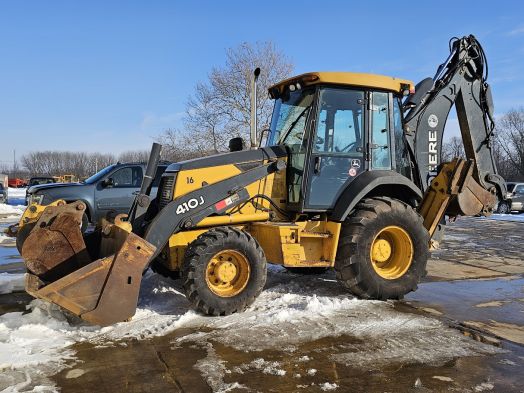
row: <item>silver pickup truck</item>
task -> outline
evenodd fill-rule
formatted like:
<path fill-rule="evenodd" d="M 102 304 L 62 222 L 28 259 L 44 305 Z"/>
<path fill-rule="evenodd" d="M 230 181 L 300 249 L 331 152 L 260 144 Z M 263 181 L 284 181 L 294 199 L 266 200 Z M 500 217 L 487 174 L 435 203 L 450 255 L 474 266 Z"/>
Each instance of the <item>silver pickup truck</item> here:
<path fill-rule="evenodd" d="M 87 207 L 83 219 L 82 227 L 84 231 L 89 223 L 95 223 L 109 212 L 113 212 L 117 214 L 128 212 L 136 195 L 139 191 L 146 165 L 145 163 L 118 163 L 107 167 L 82 182 L 76 183 L 57 183 L 32 186 L 27 191 L 26 201 L 28 205 L 34 202 L 41 204 L 48 204 L 57 199 L 62 199 L 69 203 L 79 200 L 83 201 Z M 162 162 L 158 167 L 152 186 L 151 197 L 155 198 L 162 173 L 170 163 Z"/>

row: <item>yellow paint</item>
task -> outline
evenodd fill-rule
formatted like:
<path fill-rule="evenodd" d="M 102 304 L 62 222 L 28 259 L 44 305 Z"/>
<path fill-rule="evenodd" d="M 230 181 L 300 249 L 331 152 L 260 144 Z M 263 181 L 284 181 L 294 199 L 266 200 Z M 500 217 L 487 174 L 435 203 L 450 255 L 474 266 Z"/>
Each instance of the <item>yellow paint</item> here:
<path fill-rule="evenodd" d="M 235 165 L 229 164 L 228 165 L 224 165 L 185 170 L 178 173 L 174 190 L 174 198 L 181 196 L 193 191 L 201 188 L 206 184 L 213 184 L 226 179 L 237 175 L 242 172 Z"/>
<path fill-rule="evenodd" d="M 161 256 L 165 261 L 166 267 L 173 271 L 179 270 L 182 264 L 187 246 L 187 245 L 193 241 L 201 234 L 210 229 L 208 228 L 206 229 L 201 229 L 179 232 L 174 235 L 170 237 L 167 249 L 164 250 Z"/>
<path fill-rule="evenodd" d="M 282 93 L 285 87 L 291 84 L 300 83 L 303 87 L 318 84 L 330 84 L 337 85 L 354 86 L 388 90 L 399 93 L 406 88 L 410 90 L 414 90 L 414 85 L 412 81 L 387 76 L 364 73 L 340 72 L 311 72 L 293 77 L 280 82 L 269 89 L 270 91 L 276 88 Z"/>
<path fill-rule="evenodd" d="M 24 225 L 38 221 L 38 220 L 45 209 L 50 206 L 59 206 L 67 204 L 64 200 L 56 200 L 51 203 L 47 205 L 42 205 L 34 203 L 27 207 L 21 217 L 19 221 L 19 228 L 22 228 Z"/>
<path fill-rule="evenodd" d="M 266 255 L 268 262 L 296 267 L 299 266 L 309 267 L 318 266 L 333 266 L 335 260 L 341 224 L 327 221 L 301 221 L 293 223 L 263 222 L 259 223 L 253 223 L 246 227 L 246 230 L 254 236 L 262 247 Z"/>
<path fill-rule="evenodd" d="M 408 233 L 402 228 L 398 226 L 387 226 L 381 230 L 374 238 L 371 245 L 370 256 L 371 263 L 376 273 L 381 277 L 388 280 L 392 280 L 402 277 L 408 270 L 412 263 L 414 251 L 412 239 Z"/>
<path fill-rule="evenodd" d="M 250 275 L 250 265 L 245 255 L 239 251 L 227 249 L 219 252 L 210 259 L 206 268 L 206 282 L 208 287 L 212 292 L 221 297 L 232 297 L 237 295 L 243 291 L 249 281 Z"/>
<path fill-rule="evenodd" d="M 257 212 L 259 213 L 247 214 L 236 214 L 230 215 L 214 216 L 208 217 L 199 222 L 195 227 L 210 227 L 243 223 L 251 222 L 264 221 L 269 221 L 269 212 Z"/>

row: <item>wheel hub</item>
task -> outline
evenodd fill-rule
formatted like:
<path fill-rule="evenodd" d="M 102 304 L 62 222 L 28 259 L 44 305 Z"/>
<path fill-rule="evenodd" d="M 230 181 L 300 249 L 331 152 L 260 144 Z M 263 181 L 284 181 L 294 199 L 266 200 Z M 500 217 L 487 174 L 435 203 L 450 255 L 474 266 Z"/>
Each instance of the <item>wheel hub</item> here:
<path fill-rule="evenodd" d="M 228 261 L 224 262 L 222 262 L 218 264 L 215 268 L 215 273 L 219 280 L 223 282 L 223 283 L 227 283 L 233 280 L 235 277 L 237 273 L 237 269 L 234 264 Z"/>
<path fill-rule="evenodd" d="M 377 262 L 386 262 L 391 256 L 392 251 L 391 246 L 391 244 L 385 239 L 378 239 L 373 243 L 372 258 Z"/>
<path fill-rule="evenodd" d="M 210 290 L 217 295 L 224 297 L 231 297 L 237 295 L 243 291 L 249 281 L 250 273 L 250 267 L 249 262 L 244 254 L 236 250 L 224 250 L 215 254 L 209 261 L 206 272 L 206 282 Z"/>
<path fill-rule="evenodd" d="M 370 251 L 370 257 L 372 266 L 376 273 L 381 277 L 388 280 L 398 279 L 406 273 L 412 264 L 414 252 L 413 241 L 407 231 L 398 226 L 387 226 L 379 231 L 373 240 Z"/>

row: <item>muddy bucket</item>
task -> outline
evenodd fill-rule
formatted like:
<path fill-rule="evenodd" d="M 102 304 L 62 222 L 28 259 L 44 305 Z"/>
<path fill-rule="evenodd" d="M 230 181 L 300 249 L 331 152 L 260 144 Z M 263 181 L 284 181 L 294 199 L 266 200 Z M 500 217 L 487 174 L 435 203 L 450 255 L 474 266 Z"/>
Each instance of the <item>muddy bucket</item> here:
<path fill-rule="evenodd" d="M 30 223 L 32 230 L 21 239 L 21 253 L 28 271 L 26 275 L 26 291 L 34 297 L 44 299 L 62 307 L 90 323 L 104 326 L 129 319 L 135 314 L 142 274 L 156 248 L 132 232 L 129 223 L 123 220 L 124 216 L 118 216 L 111 222 L 104 219 L 95 230 L 84 237 L 81 231 L 81 221 L 86 207 L 81 201 L 70 204 L 62 204 L 46 207 L 41 214 Z M 20 236 L 24 231 L 19 231 Z"/>

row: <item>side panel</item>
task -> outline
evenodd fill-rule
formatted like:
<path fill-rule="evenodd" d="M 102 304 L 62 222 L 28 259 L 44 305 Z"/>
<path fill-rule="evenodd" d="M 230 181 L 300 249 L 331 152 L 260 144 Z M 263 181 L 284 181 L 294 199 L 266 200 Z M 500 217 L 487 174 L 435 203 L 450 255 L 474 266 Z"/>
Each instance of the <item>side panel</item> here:
<path fill-rule="evenodd" d="M 294 223 L 273 223 L 269 222 L 261 223 L 253 223 L 246 227 L 246 230 L 252 234 L 257 240 L 264 250 L 268 262 L 293 267 L 313 267 L 317 266 L 328 267 L 333 266 L 335 260 L 341 224 L 340 223 L 320 221 L 303 221 Z"/>

